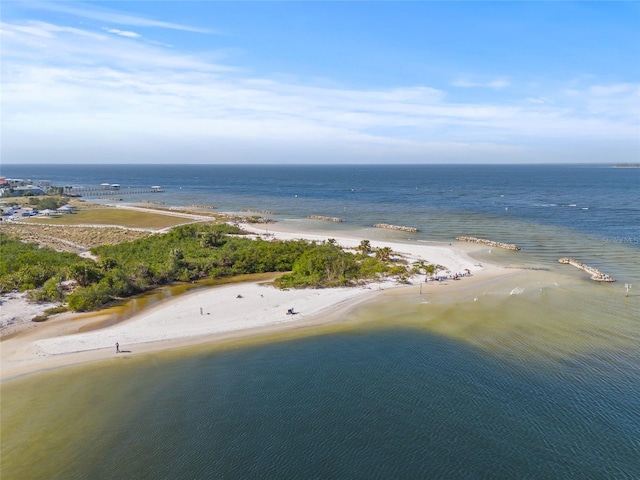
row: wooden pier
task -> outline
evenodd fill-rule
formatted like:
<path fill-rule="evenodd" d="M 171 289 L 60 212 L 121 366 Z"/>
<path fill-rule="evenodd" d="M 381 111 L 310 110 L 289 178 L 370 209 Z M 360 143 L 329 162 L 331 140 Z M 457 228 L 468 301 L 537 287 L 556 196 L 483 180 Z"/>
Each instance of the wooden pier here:
<path fill-rule="evenodd" d="M 605 274 L 597 269 L 584 264 L 575 259 L 569 258 L 564 257 L 559 259 L 558 262 L 564 264 L 568 264 L 580 269 L 590 274 L 592 280 L 602 282 L 615 282 L 615 279 L 609 275 Z"/>
<path fill-rule="evenodd" d="M 164 190 L 160 188 L 106 188 L 98 186 L 100 187 L 64 187 L 64 194 L 66 195 L 80 197 L 84 196 L 91 197 L 116 196 L 130 194 L 162 193 Z"/>

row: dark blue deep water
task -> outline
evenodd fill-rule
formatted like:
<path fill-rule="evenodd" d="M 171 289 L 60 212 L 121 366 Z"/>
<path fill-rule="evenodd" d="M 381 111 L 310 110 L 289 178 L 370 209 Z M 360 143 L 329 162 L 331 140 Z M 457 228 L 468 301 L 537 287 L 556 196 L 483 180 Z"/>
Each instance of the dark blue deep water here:
<path fill-rule="evenodd" d="M 283 216 L 304 217 L 310 214 L 341 216 L 353 225 L 370 226 L 370 221 L 398 222 L 399 217 L 412 217 L 417 227 L 429 231 L 430 217 L 447 213 L 492 215 L 566 227 L 588 234 L 614 238 L 637 246 L 640 242 L 640 168 L 613 168 L 609 165 L 358 165 L 345 166 L 207 165 L 3 165 L 0 174 L 10 178 L 46 179 L 59 186 L 97 186 L 104 182 L 122 184 L 123 190 L 160 184 L 167 192 L 152 197 L 171 205 L 212 204 L 222 211 L 231 211 L 243 208 L 276 210 Z M 123 196 L 125 202 L 138 200 L 138 196 Z"/>

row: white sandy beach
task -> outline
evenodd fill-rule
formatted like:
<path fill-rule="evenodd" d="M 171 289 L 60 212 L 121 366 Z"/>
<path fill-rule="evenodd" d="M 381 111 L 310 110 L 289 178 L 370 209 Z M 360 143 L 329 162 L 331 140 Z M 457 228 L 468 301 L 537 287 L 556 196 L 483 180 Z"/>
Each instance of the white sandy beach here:
<path fill-rule="evenodd" d="M 33 328 L 37 325 L 30 320 L 50 308 L 56 305 L 52 303 L 33 303 L 28 301 L 26 293 L 22 292 L 10 292 L 0 296 L 0 333 L 2 336 L 11 334 L 19 330 L 23 330 L 27 328 Z"/>
<path fill-rule="evenodd" d="M 27 331 L 2 340 L 2 379 L 42 368 L 114 357 L 116 341 L 125 355 L 136 354 L 168 348 L 175 346 L 213 341 L 230 334 L 238 336 L 253 334 L 266 328 L 289 328 L 312 323 L 338 307 L 347 308 L 369 299 L 377 292 L 394 287 L 400 288 L 404 286 L 393 279 L 352 288 L 284 290 L 255 282 L 235 284 L 198 291 L 167 300 L 121 323 L 96 330 L 79 333 L 78 328 L 87 323 L 77 323 L 63 318 L 50 320 Z M 471 247 L 467 245 L 438 246 L 426 244 L 407 244 L 371 241 L 372 248 L 390 246 L 395 254 L 410 262 L 420 259 L 443 266 L 452 274 L 469 269 L 474 276 L 454 283 L 478 282 L 498 274 L 502 269 L 489 265 L 481 266 L 466 253 Z M 270 225 L 267 238 L 321 240 L 326 239 L 318 235 L 277 230 L 276 226 Z M 358 246 L 362 238 L 344 236 L 335 240 L 344 247 L 351 248 Z M 264 228 L 242 226 L 258 235 L 264 236 Z M 424 275 L 413 278 L 412 282 L 424 282 Z M 291 316 L 286 313 L 291 307 L 296 313 Z M 452 285 L 443 288 L 456 288 Z"/>

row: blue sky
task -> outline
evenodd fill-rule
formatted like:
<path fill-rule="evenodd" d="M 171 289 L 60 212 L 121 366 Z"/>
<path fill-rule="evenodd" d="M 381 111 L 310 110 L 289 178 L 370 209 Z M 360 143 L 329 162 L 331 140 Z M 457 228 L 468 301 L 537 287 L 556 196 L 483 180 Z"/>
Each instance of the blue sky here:
<path fill-rule="evenodd" d="M 4 0 L 1 5 L 2 115 L 2 163 L 481 163 L 640 162 L 640 2 L 225 2 L 201 1 L 40 2 Z"/>

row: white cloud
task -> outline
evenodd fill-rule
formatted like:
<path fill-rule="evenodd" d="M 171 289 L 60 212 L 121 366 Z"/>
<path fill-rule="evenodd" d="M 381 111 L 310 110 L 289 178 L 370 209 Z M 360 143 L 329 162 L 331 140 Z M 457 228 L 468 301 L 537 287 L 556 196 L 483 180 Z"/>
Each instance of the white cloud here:
<path fill-rule="evenodd" d="M 501 77 L 488 81 L 481 82 L 479 81 L 472 81 L 468 79 L 463 78 L 456 80 L 452 83 L 453 86 L 463 88 L 481 88 L 502 89 L 510 86 L 511 82 L 505 78 Z"/>
<path fill-rule="evenodd" d="M 424 85 L 364 89 L 346 88 L 325 80 L 314 86 L 303 85 L 292 76 L 267 79 L 248 75 L 245 71 L 213 60 L 218 54 L 192 55 L 148 44 L 131 35 L 121 39 L 123 30 L 105 29 L 110 35 L 34 21 L 27 25 L 2 24 L 3 151 L 12 162 L 29 155 L 37 158 L 47 152 L 76 152 L 80 155 L 120 155 L 128 151 L 168 158 L 183 150 L 206 159 L 214 152 L 224 152 L 239 161 L 256 161 L 256 155 L 271 155 L 280 162 L 313 151 L 318 155 L 353 155 L 358 158 L 390 158 L 410 161 L 429 158 L 466 160 L 533 156 L 530 144 L 561 142 L 583 145 L 595 140 L 621 145 L 638 139 L 638 85 L 622 84 L 573 87 L 569 95 L 557 91 L 507 102 L 456 101 L 452 93 Z M 497 89 L 509 85 L 506 79 L 497 79 L 474 85 Z"/>
<path fill-rule="evenodd" d="M 550 99 L 546 97 L 531 97 L 526 99 L 528 102 L 536 104 L 549 104 L 554 102 Z"/>
<path fill-rule="evenodd" d="M 26 29 L 23 25 L 1 23 L 4 38 L 2 51 L 3 63 L 20 64 L 29 59 L 33 64 L 48 67 L 54 62 L 58 65 L 68 65 L 72 68 L 89 65 L 109 65 L 114 68 L 133 70 L 149 68 L 204 71 L 228 70 L 228 67 L 215 63 L 211 60 L 221 55 L 211 52 L 208 59 L 205 55 L 197 56 L 181 53 L 156 45 L 151 45 L 145 42 L 132 42 L 119 36 L 107 35 L 76 28 L 57 26 L 42 22 L 31 22 Z M 78 41 L 77 36 L 84 37 L 83 41 Z"/>
<path fill-rule="evenodd" d="M 603 85 L 594 85 L 589 88 L 590 93 L 596 96 L 602 97 L 607 96 L 616 96 L 622 94 L 633 93 L 635 90 L 636 94 L 639 86 L 628 83 L 623 84 Z"/>
<path fill-rule="evenodd" d="M 103 30 L 113 34 L 119 35 L 125 37 L 133 38 L 137 38 L 141 37 L 141 35 L 135 32 L 129 31 L 125 31 L 117 29 L 109 28 L 104 27 Z"/>
<path fill-rule="evenodd" d="M 88 18 L 105 22 L 122 25 L 169 29 L 208 34 L 215 33 L 213 30 L 201 28 L 169 22 L 160 21 L 128 14 L 124 14 L 110 10 L 93 6 L 83 5 L 79 7 L 68 3 L 52 2 L 50 3 L 38 3 L 36 8 L 52 11 L 64 13 L 84 18 Z"/>

